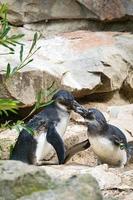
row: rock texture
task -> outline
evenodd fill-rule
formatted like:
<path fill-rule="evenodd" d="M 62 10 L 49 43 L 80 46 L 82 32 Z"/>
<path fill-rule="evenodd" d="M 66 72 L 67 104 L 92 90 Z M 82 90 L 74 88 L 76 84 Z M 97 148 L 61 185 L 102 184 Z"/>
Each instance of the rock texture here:
<path fill-rule="evenodd" d="M 33 166 L 31 167 L 27 165 L 20 162 L 12 161 L 0 161 L 0 175 L 1 173 L 0 183 L 1 187 L 0 188 L 0 198 L 5 198 L 3 199 L 11 200 L 16 199 L 24 195 L 24 194 L 27 195 L 40 190 L 46 190 L 51 187 L 52 187 L 52 183 L 53 184 L 50 177 L 45 173 L 45 171 L 40 169 L 40 171 L 37 167 Z"/>
<path fill-rule="evenodd" d="M 47 1 L 43 0 L 36 1 L 30 0 L 26 1 L 12 0 L 11 1 L 7 0 L 5 1 L 1 0 L 1 3 L 7 3 L 9 10 L 8 21 L 9 19 L 10 23 L 17 25 L 21 25 L 23 24 L 36 22 L 54 19 L 81 19 L 90 17 L 91 19 L 94 16 L 92 12 L 88 13 L 88 11 L 85 7 L 80 5 L 79 3 L 74 0 L 68 0 L 67 2 L 63 0 L 64 1 L 57 0 L 55 1 L 51 0 Z"/>
<path fill-rule="evenodd" d="M 97 19 L 109 21 L 114 20 L 120 20 L 120 19 L 133 17 L 133 1 L 131 0 L 112 0 L 108 1 L 102 0 L 78 0 L 78 2 L 79 2 L 85 6 L 88 10 L 93 12 L 97 17 Z"/>
<path fill-rule="evenodd" d="M 68 199 L 77 200 L 83 199 L 84 200 L 102 200 L 102 197 L 97 183 L 93 177 L 87 173 L 85 174 L 87 175 L 79 175 L 73 176 L 73 175 L 65 181 L 58 180 L 58 178 L 55 182 L 54 177 L 53 177 L 46 174 L 45 168 L 38 167 L 32 166 L 27 165 L 20 162 L 14 161 L 0 161 L 0 186 L 1 184 L 0 191 L 0 199 L 12 200 L 17 199 L 25 199 L 48 200 L 62 200 L 62 198 L 66 200 Z"/>
<path fill-rule="evenodd" d="M 133 4 L 132 0 L 112 0 L 108 1 L 100 0 L 68 0 L 67 2 L 64 0 L 63 1 L 57 0 L 52 0 L 46 1 L 42 0 L 36 1 L 30 0 L 26 1 L 12 0 L 7 0 L 5 1 L 1 0 L 0 2 L 3 3 L 7 3 L 7 4 L 9 8 L 9 13 L 8 18 L 10 22 L 11 23 L 17 25 L 42 21 L 60 19 L 85 19 L 105 21 L 120 20 L 126 19 L 128 18 L 132 19 L 133 13 Z"/>
<path fill-rule="evenodd" d="M 133 62 L 132 56 L 133 50 L 133 37 L 131 33 L 97 32 L 78 31 L 76 32 L 66 33 L 47 39 L 40 39 L 37 44 L 42 47 L 34 56 L 34 60 L 29 66 L 25 68 L 11 79 L 7 81 L 5 85 L 0 85 L 1 90 L 0 95 L 1 98 L 8 97 L 13 97 L 21 101 L 25 106 L 30 105 L 34 103 L 36 94 L 41 89 L 46 89 L 55 79 L 55 87 L 64 88 L 69 90 L 73 92 L 76 97 L 83 97 L 93 93 L 107 93 L 122 89 L 123 81 L 127 80 L 130 74 L 132 80 L 132 73 L 128 73 L 130 66 Z M 8 58 L 8 62 L 12 64 L 10 65 L 15 67 L 18 62 L 19 56 L 19 49 L 16 49 L 16 54 Z M 7 57 L 3 56 L 0 61 L 0 68 L 3 68 L 7 62 Z M 29 47 L 30 43 L 31 42 L 27 41 L 25 47 L 26 51 Z M 1 83 L 2 81 L 3 75 L 1 73 L 0 77 Z M 0 50 L 5 51 L 2 47 Z"/>
<path fill-rule="evenodd" d="M 128 99 L 129 99 L 130 102 L 133 103 L 133 67 L 130 68 L 130 69 L 127 77 L 123 83 L 121 90 L 121 93 L 125 95 L 124 96 Z"/>
<path fill-rule="evenodd" d="M 92 167 L 80 165 L 44 166 L 38 167 L 24 164 L 20 162 L 14 161 L 0 161 L 0 185 L 1 183 L 0 192 L 0 198 L 10 200 L 18 199 L 25 200 L 29 199 L 30 200 L 34 199 L 39 200 L 57 200 L 67 199 L 78 200 L 82 199 L 85 200 L 103 200 L 97 183 L 98 182 L 103 194 L 106 199 L 130 200 L 133 188 L 132 183 L 132 178 L 133 170 L 131 168 L 127 167 L 123 169 L 109 168 L 105 165 L 100 165 L 92 168 Z M 97 181 L 96 183 L 95 178 Z"/>

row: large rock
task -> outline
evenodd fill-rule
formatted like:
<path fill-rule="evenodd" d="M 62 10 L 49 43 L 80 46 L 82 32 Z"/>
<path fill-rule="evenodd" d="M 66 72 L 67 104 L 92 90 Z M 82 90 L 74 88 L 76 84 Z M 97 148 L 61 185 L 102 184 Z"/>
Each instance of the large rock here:
<path fill-rule="evenodd" d="M 9 10 L 8 19 L 10 23 L 17 25 L 21 25 L 26 23 L 30 23 L 54 19 L 81 19 L 91 17 L 89 18 L 94 18 L 95 16 L 96 15 L 91 12 L 88 12 L 88 11 L 85 7 L 80 5 L 79 3 L 74 0 L 65 1 L 55 0 L 42 0 L 36 1 L 30 0 L 26 1 L 12 0 L 1 0 L 0 2 L 3 3 L 7 3 Z"/>
<path fill-rule="evenodd" d="M 2 198 L 8 200 L 13 200 L 25 195 L 27 195 L 40 190 L 47 190 L 50 188 L 52 188 L 53 182 L 52 182 L 50 177 L 45 173 L 45 170 L 42 170 L 34 166 L 30 166 L 20 162 L 14 161 L 0 161 L 0 199 Z"/>
<path fill-rule="evenodd" d="M 12 0 L 1 0 L 0 3 L 7 3 L 9 9 L 9 13 L 8 18 L 9 22 L 16 25 L 21 25 L 27 23 L 31 23 L 41 21 L 53 20 L 58 19 L 89 19 L 93 20 L 95 19 L 103 21 L 119 20 L 128 19 L 128 18 L 132 19 L 133 13 L 133 4 L 132 0 L 111 0 L 106 2 L 103 0 L 69 0 L 65 1 L 55 0 L 44 0 L 36 1 L 30 0 L 26 1 Z"/>
<path fill-rule="evenodd" d="M 102 200 L 102 197 L 97 183 L 95 179 L 88 173 L 85 174 L 87 175 L 80 175 L 72 176 L 66 180 L 54 179 L 55 178 L 46 174 L 45 167 L 44 168 L 27 165 L 20 162 L 14 161 L 0 161 L 0 199 L 12 200 L 17 199 L 25 199 L 48 200 L 56 200 L 56 199 L 60 200 L 64 199 L 65 200 L 69 199 L 76 200 L 81 200 L 79 199 L 86 200 Z"/>
<path fill-rule="evenodd" d="M 45 168 L 46 172 L 51 176 L 55 178 L 55 180 L 59 179 L 60 180 L 66 180 L 71 177 L 78 174 L 86 175 L 88 173 L 95 177 L 98 182 L 104 196 L 107 197 L 107 200 L 129 200 L 129 199 L 124 197 L 130 194 L 133 188 L 132 184 L 133 178 L 132 174 L 133 172 L 132 168 L 133 166 L 127 167 L 123 169 L 117 168 L 109 168 L 105 165 L 101 165 L 94 167 L 85 166 L 81 165 L 65 165 L 63 166 L 49 166 L 43 167 L 42 165 L 42 168 Z"/>
<path fill-rule="evenodd" d="M 98 19 L 103 20 L 109 21 L 114 20 L 123 20 L 123 18 L 127 19 L 128 18 L 132 18 L 133 16 L 133 1 L 131 0 L 111 0 L 107 1 L 103 0 L 76 0 L 85 6 L 88 10 L 90 13 L 90 11 L 96 15 Z"/>
<path fill-rule="evenodd" d="M 49 193 L 40 192 L 32 194 L 34 195 L 24 197 L 21 199 L 37 199 L 38 195 L 42 200 L 44 196 L 46 199 L 53 198 L 53 200 L 54 200 L 54 196 L 57 197 L 66 199 L 66 196 L 71 199 L 74 200 L 79 198 L 84 199 L 83 193 L 82 192 L 78 186 L 78 181 L 80 184 L 82 188 L 82 184 L 84 184 L 84 181 L 91 182 L 91 178 L 90 181 L 87 176 L 88 173 L 95 177 L 99 184 L 100 188 L 102 191 L 107 200 L 117 200 L 115 199 L 128 200 L 124 197 L 131 193 L 132 189 L 133 189 L 132 182 L 132 172 L 133 174 L 132 166 L 129 168 L 122 169 L 118 168 L 109 168 L 108 169 L 106 165 L 101 165 L 94 167 L 85 166 L 81 165 L 64 165 L 60 166 L 43 166 L 40 168 L 44 168 L 47 173 L 56 181 L 58 180 L 61 184 L 64 182 L 68 184 L 68 187 L 63 189 L 63 194 L 62 194 L 60 189 L 52 191 Z M 69 187 L 69 183 L 71 182 L 75 183 L 77 179 L 77 187 L 76 184 L 72 184 L 72 186 L 73 191 L 71 195 L 71 192 L 72 191 Z M 88 193 L 87 198 L 91 200 L 95 197 L 90 197 Z M 75 196 L 75 193 L 78 189 L 79 193 L 78 191 L 79 196 Z M 86 192 L 86 186 L 88 185 L 87 183 L 84 187 L 84 191 Z M 87 179 L 82 178 L 82 179 L 77 177 L 81 176 L 81 175 Z M 69 193 L 70 191 L 69 195 L 67 192 L 67 188 L 69 188 Z M 121 198 L 116 198 L 116 197 L 120 197 Z M 79 195 L 81 194 L 82 196 Z"/>
<path fill-rule="evenodd" d="M 50 190 L 47 192 L 36 192 L 29 196 L 26 196 L 19 199 L 21 200 L 28 200 L 26 199 L 33 200 L 63 200 L 61 199 L 68 200 L 68 199 L 75 200 L 97 200 L 102 200 L 102 197 L 96 183 L 92 177 L 87 173 L 86 175 L 75 175 L 70 177 L 70 179 L 63 183 L 64 182 L 60 182 L 60 184 L 57 189 L 51 190 Z"/>
<path fill-rule="evenodd" d="M 120 89 L 122 85 L 128 74 L 129 64 L 133 62 L 132 56 L 133 50 L 133 44 L 132 35 L 128 33 L 115 33 L 97 32 L 77 31 L 56 36 L 52 38 L 46 39 L 39 39 L 38 44 L 41 48 L 34 56 L 34 61 L 26 67 L 20 72 L 10 79 L 4 84 L 2 84 L 3 74 L 0 75 L 0 90 L 1 88 L 0 95 L 1 98 L 8 97 L 13 97 L 19 100 L 26 105 L 30 105 L 34 103 L 36 95 L 40 89 L 46 89 L 55 80 L 55 87 L 60 88 L 64 88 L 69 90 L 73 92 L 76 97 L 81 97 L 86 96 L 93 93 L 111 92 Z M 15 56 L 10 55 L 10 57 L 5 56 L 1 57 L 0 64 L 1 69 L 5 67 L 8 61 L 12 66 L 16 66 L 18 62 L 19 56 L 19 50 L 17 47 Z M 29 48 L 30 42 L 26 40 L 25 49 L 28 50 Z M 0 50 L 4 52 L 4 50 L 1 46 Z"/>

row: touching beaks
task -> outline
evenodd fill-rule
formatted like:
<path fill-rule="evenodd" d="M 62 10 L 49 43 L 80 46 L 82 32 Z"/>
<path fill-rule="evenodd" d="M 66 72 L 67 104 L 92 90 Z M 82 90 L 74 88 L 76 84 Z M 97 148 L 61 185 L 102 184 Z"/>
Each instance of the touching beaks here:
<path fill-rule="evenodd" d="M 73 110 L 77 113 L 81 115 L 83 117 L 85 117 L 87 113 L 87 110 L 81 105 L 76 101 L 74 99 L 73 103 L 72 107 L 73 105 Z"/>

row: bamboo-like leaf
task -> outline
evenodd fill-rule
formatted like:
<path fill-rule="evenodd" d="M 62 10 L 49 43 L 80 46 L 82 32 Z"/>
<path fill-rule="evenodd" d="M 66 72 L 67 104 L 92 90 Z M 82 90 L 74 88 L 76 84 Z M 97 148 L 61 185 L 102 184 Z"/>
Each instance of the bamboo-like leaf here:
<path fill-rule="evenodd" d="M 9 78 L 11 70 L 10 64 L 8 63 L 6 71 L 6 78 Z"/>
<path fill-rule="evenodd" d="M 16 113 L 16 109 L 18 109 L 19 105 L 19 101 L 14 100 L 10 99 L 0 99 L 0 113 L 1 115 L 3 111 L 6 115 L 8 115 L 7 111 L 10 111 Z"/>
<path fill-rule="evenodd" d="M 18 113 L 15 109 L 19 109 L 17 108 L 13 109 L 8 110 L 15 114 L 19 114 Z"/>
<path fill-rule="evenodd" d="M 40 105 L 39 108 L 45 107 L 49 105 L 55 101 L 53 100 L 51 100 L 46 103 Z"/>
<path fill-rule="evenodd" d="M 8 112 L 6 110 L 2 110 L 5 115 L 8 116 Z"/>
<path fill-rule="evenodd" d="M 33 129 L 27 126 L 23 126 L 23 127 L 29 134 L 34 135 L 34 133 Z"/>
<path fill-rule="evenodd" d="M 54 86 L 55 82 L 54 80 L 51 85 L 46 89 L 49 90 Z"/>
<path fill-rule="evenodd" d="M 42 91 L 41 91 L 37 93 L 36 98 L 36 106 L 38 107 L 41 101 L 42 93 Z"/>
<path fill-rule="evenodd" d="M 18 68 L 16 67 L 14 67 L 11 72 L 10 75 L 12 76 L 16 73 Z"/>
<path fill-rule="evenodd" d="M 19 70 L 33 61 L 33 59 L 30 59 L 30 60 L 20 67 L 17 69 Z"/>
<path fill-rule="evenodd" d="M 0 37 L 0 39 L 4 38 L 8 33 L 10 31 L 10 27 L 8 25 L 7 29 L 6 27 L 3 33 Z"/>
<path fill-rule="evenodd" d="M 20 60 L 22 63 L 23 57 L 23 45 L 21 45 L 20 52 Z"/>
<path fill-rule="evenodd" d="M 37 31 L 34 35 L 33 41 L 31 47 L 29 51 L 29 53 L 31 53 L 33 49 L 36 44 L 38 36 Z"/>
<path fill-rule="evenodd" d="M 5 42 L 0 40 L 0 44 L 1 44 L 7 48 L 11 50 L 9 51 L 14 51 L 14 49 L 10 47 L 6 44 L 5 43 Z"/>
<path fill-rule="evenodd" d="M 24 34 L 19 34 L 17 35 L 12 35 L 10 38 L 10 39 L 15 40 L 22 39 L 20 38 L 24 37 Z"/>

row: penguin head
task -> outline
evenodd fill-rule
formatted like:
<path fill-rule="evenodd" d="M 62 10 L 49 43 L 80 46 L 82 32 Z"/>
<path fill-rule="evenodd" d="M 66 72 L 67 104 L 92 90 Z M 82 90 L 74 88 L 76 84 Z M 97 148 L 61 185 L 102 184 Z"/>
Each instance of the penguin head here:
<path fill-rule="evenodd" d="M 107 122 L 103 114 L 97 109 L 92 108 L 87 110 L 86 110 L 84 114 L 84 118 L 87 126 L 91 128 L 91 127 L 95 127 L 95 129 L 100 130 L 104 129 L 106 127 L 107 123 Z"/>
<path fill-rule="evenodd" d="M 59 90 L 53 97 L 52 99 L 56 102 L 56 104 L 63 108 L 63 107 L 69 110 L 70 108 L 70 110 L 73 109 L 74 96 L 69 92 L 65 90 Z"/>

